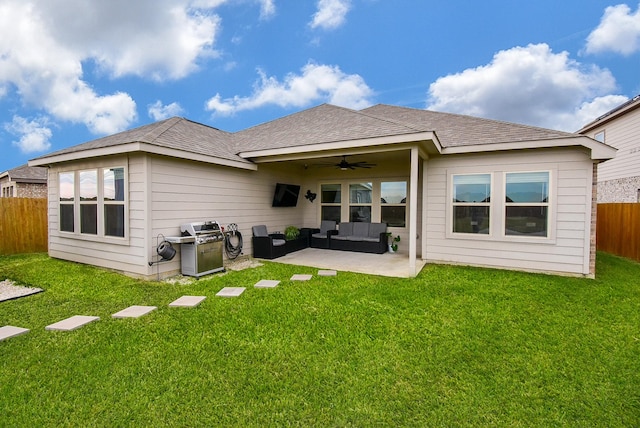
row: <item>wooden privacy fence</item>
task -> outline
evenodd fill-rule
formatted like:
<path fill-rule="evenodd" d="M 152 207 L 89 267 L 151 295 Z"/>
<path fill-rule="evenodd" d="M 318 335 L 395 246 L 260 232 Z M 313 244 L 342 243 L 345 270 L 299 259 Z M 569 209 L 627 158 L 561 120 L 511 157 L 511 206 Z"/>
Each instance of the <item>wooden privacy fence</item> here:
<path fill-rule="evenodd" d="M 598 204 L 597 213 L 597 249 L 603 251 L 624 257 L 640 261 L 640 203 L 609 203 L 605 204 Z"/>
<path fill-rule="evenodd" d="M 0 198 L 0 254 L 10 254 L 40 252 L 46 252 L 48 240 L 47 199 L 21 198 Z"/>

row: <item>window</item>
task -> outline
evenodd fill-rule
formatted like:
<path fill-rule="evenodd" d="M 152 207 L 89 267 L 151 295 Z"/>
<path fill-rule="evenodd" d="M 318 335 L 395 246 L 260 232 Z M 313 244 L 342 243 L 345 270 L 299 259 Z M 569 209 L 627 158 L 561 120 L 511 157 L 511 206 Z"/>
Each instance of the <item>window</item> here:
<path fill-rule="evenodd" d="M 106 236 L 111 236 L 124 237 L 124 168 L 114 168 L 103 171 L 103 186 L 104 220 L 104 232 Z"/>
<path fill-rule="evenodd" d="M 59 173 L 59 200 L 60 208 L 59 230 L 64 232 L 78 233 L 82 235 L 88 235 L 114 237 L 125 237 L 125 170 L 122 166 L 115 168 L 104 168 L 71 172 Z"/>
<path fill-rule="evenodd" d="M 452 194 L 453 212 L 453 220 L 452 225 L 454 233 L 463 233 L 488 235 L 490 231 L 491 174 L 470 174 L 466 175 L 453 175 L 453 190 Z"/>
<path fill-rule="evenodd" d="M 605 132 L 604 130 L 595 134 L 594 139 L 600 142 L 604 143 L 605 141 Z"/>
<path fill-rule="evenodd" d="M 505 235 L 509 236 L 518 235 L 548 237 L 549 199 L 549 171 L 545 172 L 507 173 L 505 183 Z"/>
<path fill-rule="evenodd" d="M 372 187 L 372 183 L 358 183 L 349 185 L 349 222 L 371 222 Z"/>
<path fill-rule="evenodd" d="M 321 184 L 321 219 L 334 221 L 338 224 L 341 220 L 341 184 Z"/>
<path fill-rule="evenodd" d="M 87 234 L 97 235 L 97 207 L 98 203 L 97 184 L 97 170 L 91 170 L 89 171 L 81 171 L 79 174 L 79 180 L 80 190 L 79 194 L 80 198 L 80 233 Z"/>
<path fill-rule="evenodd" d="M 381 182 L 381 222 L 385 223 L 390 227 L 406 227 L 406 212 L 407 190 L 407 181 L 398 181 L 396 182 Z"/>
<path fill-rule="evenodd" d="M 59 203 L 60 205 L 59 230 L 66 232 L 74 232 L 74 212 L 75 190 L 74 180 L 75 174 L 72 172 L 59 173 Z"/>

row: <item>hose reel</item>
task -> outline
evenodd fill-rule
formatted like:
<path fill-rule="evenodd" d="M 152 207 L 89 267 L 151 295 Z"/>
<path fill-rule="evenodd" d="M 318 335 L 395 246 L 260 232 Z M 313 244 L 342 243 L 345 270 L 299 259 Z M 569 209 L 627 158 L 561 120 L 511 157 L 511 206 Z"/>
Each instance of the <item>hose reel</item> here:
<path fill-rule="evenodd" d="M 239 232 L 237 224 L 231 222 L 227 227 L 224 233 L 225 237 L 225 251 L 229 259 L 232 260 L 236 259 L 242 252 L 243 242 L 242 234 Z M 232 238 L 236 237 L 236 244 L 232 243 Z"/>

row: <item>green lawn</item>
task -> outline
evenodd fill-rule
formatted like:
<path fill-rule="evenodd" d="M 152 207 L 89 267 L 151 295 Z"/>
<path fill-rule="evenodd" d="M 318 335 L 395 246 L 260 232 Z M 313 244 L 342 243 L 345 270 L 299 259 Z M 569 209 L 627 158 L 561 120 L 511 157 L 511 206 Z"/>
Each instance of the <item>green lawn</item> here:
<path fill-rule="evenodd" d="M 45 288 L 43 293 L 0 304 L 0 324 L 31 328 L 28 334 L 0 342 L 0 426 L 365 426 L 640 426 L 640 264 L 599 253 L 597 280 L 590 280 L 450 266 L 427 266 L 416 279 L 395 279 L 339 272 L 338 277 L 316 277 L 306 283 L 288 281 L 293 273 L 316 273 L 315 269 L 269 263 L 262 267 L 207 277 L 188 285 L 142 282 L 105 271 L 37 255 L 0 257 L 0 279 L 9 278 L 21 284 Z M 69 333 L 45 331 L 44 326 L 76 314 L 101 316 L 101 320 Z M 138 319 L 112 319 L 111 314 L 133 304 L 159 306 L 158 310 Z M 168 308 L 168 303 L 183 295 L 209 296 L 197 309 Z M 227 299 L 214 297 L 223 286 L 247 286 L 242 297 Z M 283 280 L 276 289 L 253 289 L 259 279 Z"/>

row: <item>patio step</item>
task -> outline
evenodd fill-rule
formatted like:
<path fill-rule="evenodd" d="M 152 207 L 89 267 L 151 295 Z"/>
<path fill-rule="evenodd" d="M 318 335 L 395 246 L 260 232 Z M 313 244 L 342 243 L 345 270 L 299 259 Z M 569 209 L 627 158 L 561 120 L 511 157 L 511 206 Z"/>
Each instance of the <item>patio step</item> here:
<path fill-rule="evenodd" d="M 45 330 L 66 331 L 71 331 L 79 328 L 87 324 L 100 319 L 99 317 L 95 316 L 88 316 L 76 315 L 45 327 Z"/>
<path fill-rule="evenodd" d="M 0 341 L 28 333 L 30 330 L 25 328 L 17 327 L 8 325 L 6 326 L 0 327 Z"/>
<path fill-rule="evenodd" d="M 138 318 L 147 314 L 158 308 L 155 306 L 143 306 L 133 305 L 116 313 L 111 316 L 114 318 Z"/>

